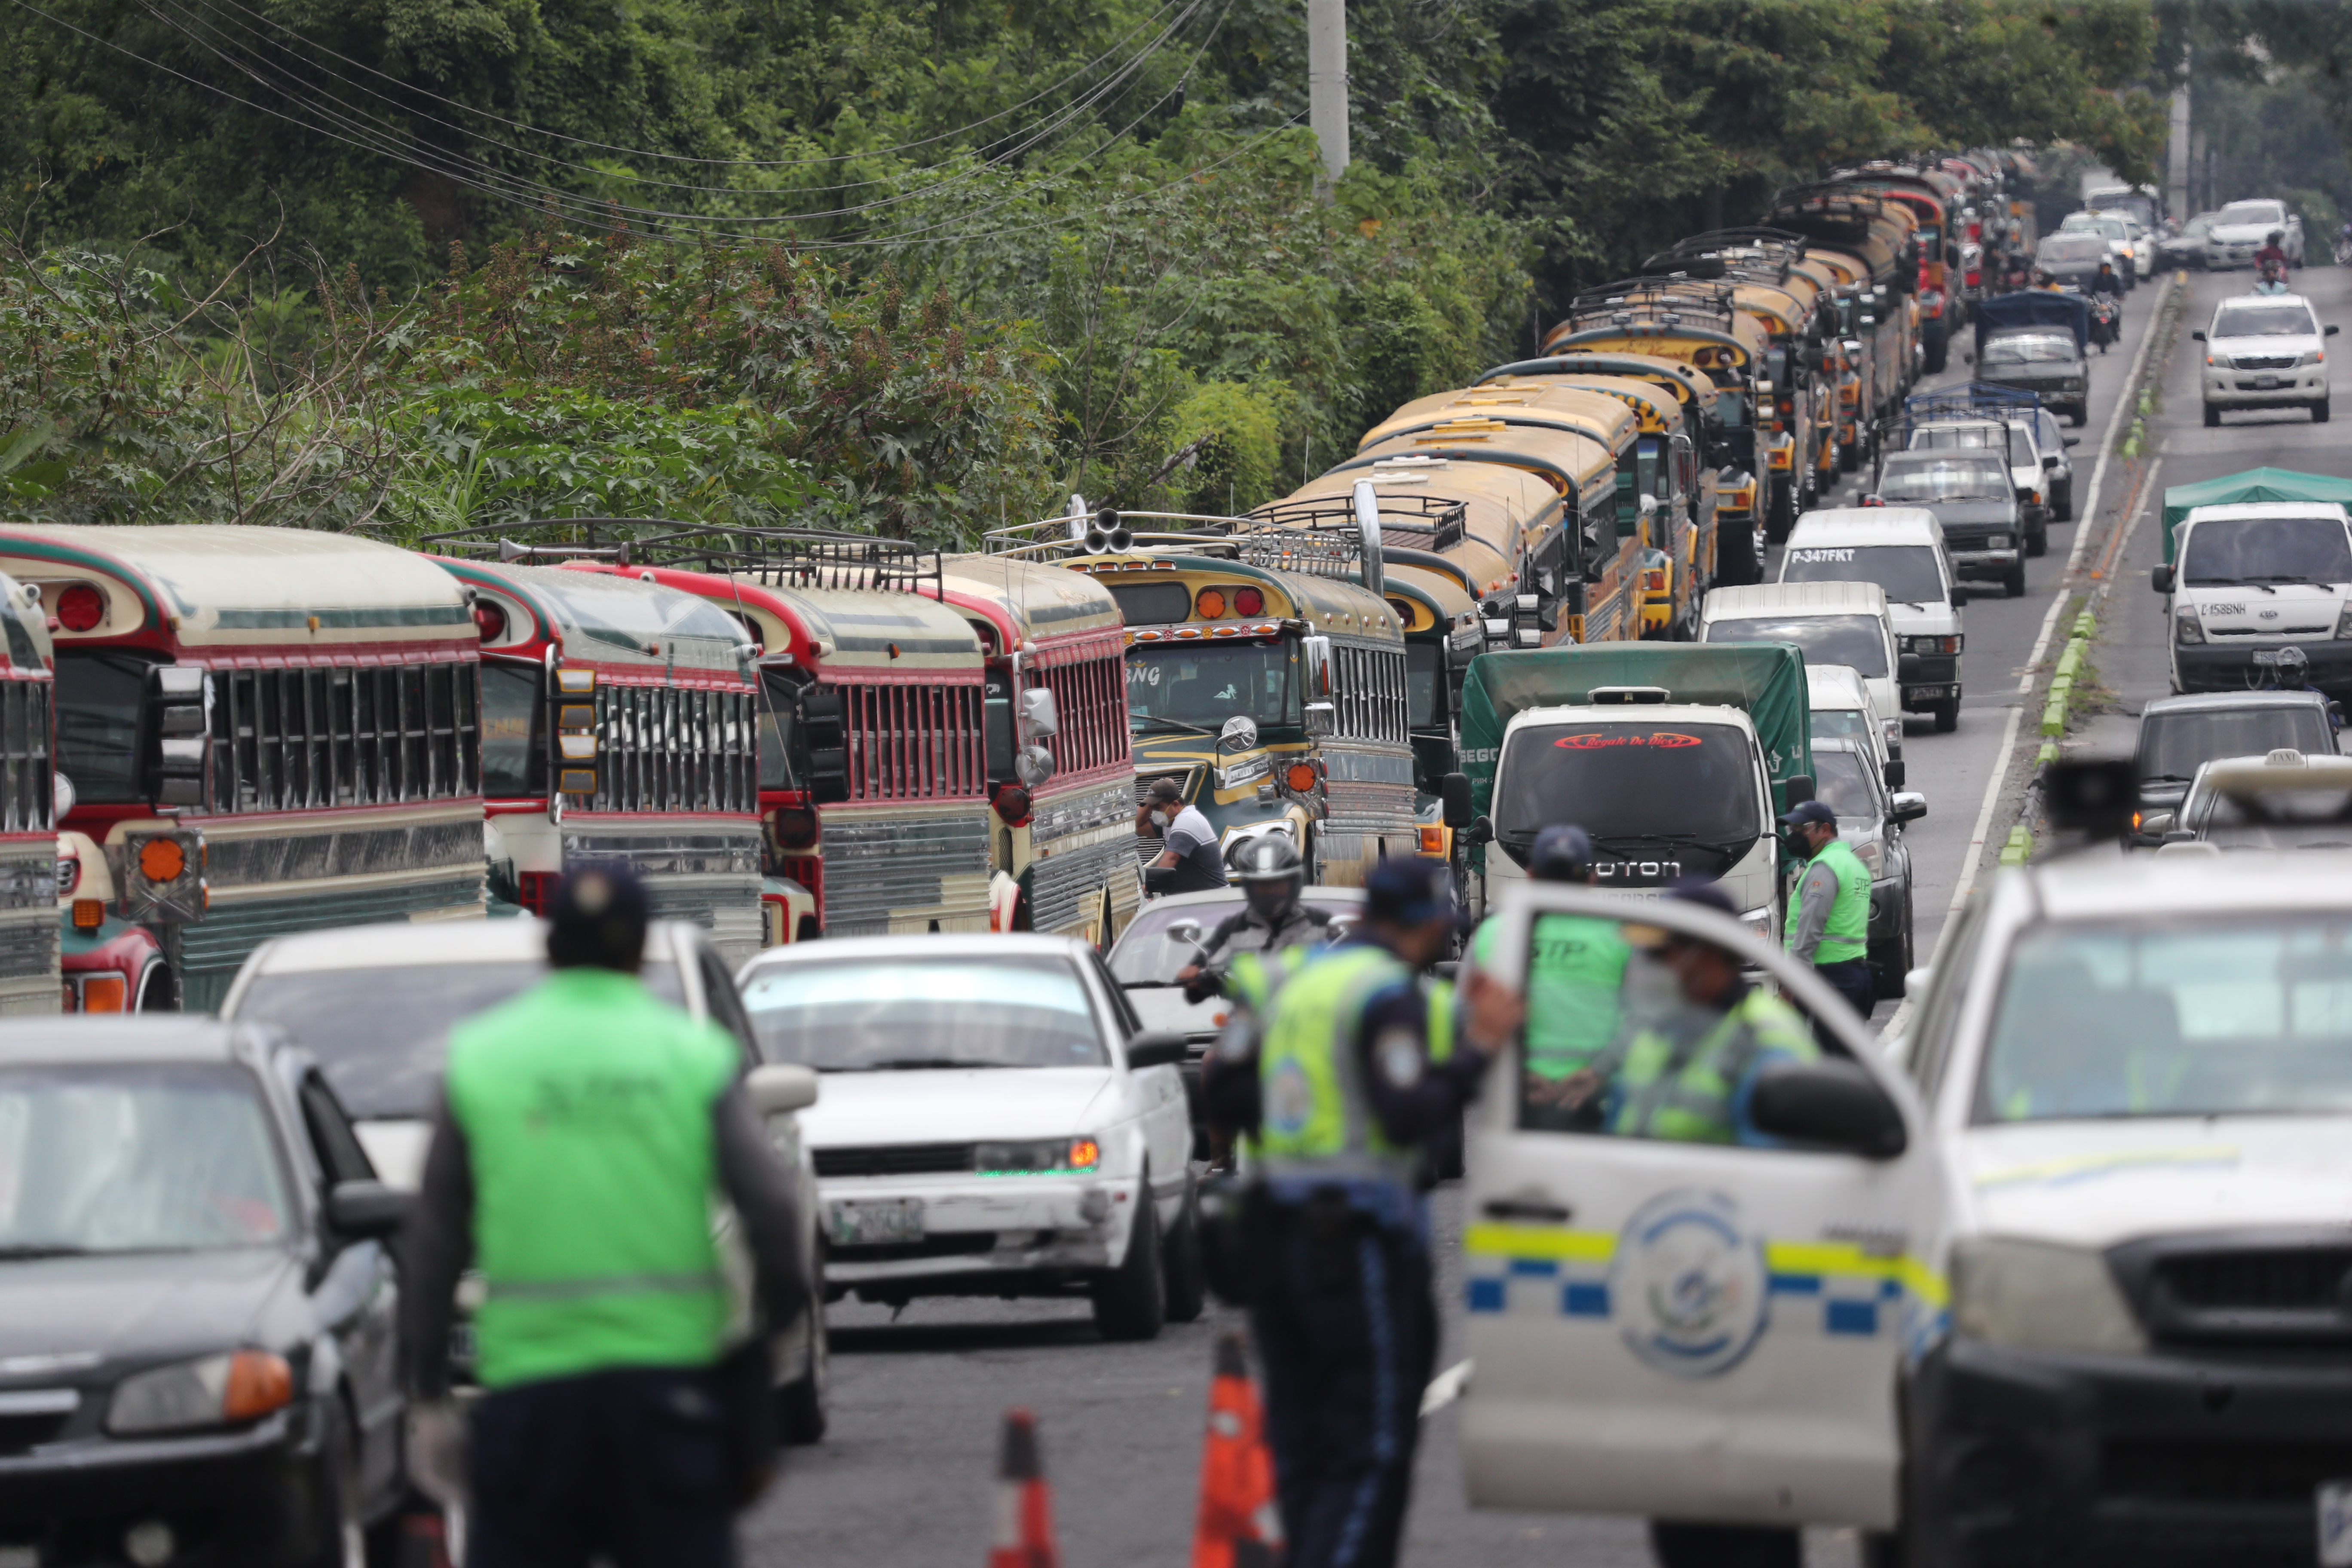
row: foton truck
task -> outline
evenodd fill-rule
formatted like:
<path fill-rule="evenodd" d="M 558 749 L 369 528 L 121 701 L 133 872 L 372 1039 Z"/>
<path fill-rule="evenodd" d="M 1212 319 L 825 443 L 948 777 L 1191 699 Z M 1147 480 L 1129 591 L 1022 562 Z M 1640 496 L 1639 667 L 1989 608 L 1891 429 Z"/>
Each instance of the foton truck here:
<path fill-rule="evenodd" d="M 1599 886 L 1649 897 L 1687 874 L 1718 879 L 1738 900 L 1746 923 L 1761 935 L 1777 935 L 1783 882 L 1777 820 L 1793 803 L 1812 797 L 1807 681 L 1801 654 L 1791 646 L 1641 644 L 1497 652 L 1475 659 L 1465 681 L 1460 748 L 1476 816 L 1468 832 L 1473 903 L 1484 908 L 1507 881 L 1524 878 L 1524 860 L 1542 827 L 1572 821 L 1593 836 Z"/>

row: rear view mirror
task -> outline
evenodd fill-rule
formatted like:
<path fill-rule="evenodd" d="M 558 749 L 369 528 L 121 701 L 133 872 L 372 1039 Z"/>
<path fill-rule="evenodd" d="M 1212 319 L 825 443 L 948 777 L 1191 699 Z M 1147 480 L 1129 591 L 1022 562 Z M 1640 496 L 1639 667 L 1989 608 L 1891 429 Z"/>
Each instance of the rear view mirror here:
<path fill-rule="evenodd" d="M 814 1070 L 800 1064 L 771 1063 L 753 1068 L 746 1078 L 746 1089 L 754 1107 L 763 1117 L 794 1112 L 815 1103 L 819 1095 L 819 1079 Z"/>
<path fill-rule="evenodd" d="M 1055 700 L 1052 690 L 1043 688 L 1033 688 L 1022 692 L 1020 705 L 1022 723 L 1026 735 L 1031 738 L 1055 736 L 1058 730 L 1058 720 Z"/>
<path fill-rule="evenodd" d="M 1467 829 L 1468 842 L 1474 846 L 1482 846 L 1492 841 L 1495 836 L 1491 818 L 1481 815 L 1473 820 Z"/>
<path fill-rule="evenodd" d="M 2055 454 L 2042 456 L 2042 466 L 2044 469 L 2054 470 L 2059 465 L 2059 457 Z"/>
<path fill-rule="evenodd" d="M 2338 335 L 2340 329 L 2336 324 L 2327 324 L 2323 327 L 2323 335 L 2327 336 Z"/>
<path fill-rule="evenodd" d="M 1906 791 L 1895 793 L 1892 804 L 1892 818 L 1898 823 L 1907 823 L 1922 819 L 1927 813 L 1927 801 L 1923 794 Z"/>
<path fill-rule="evenodd" d="M 2163 595 L 2168 595 L 2174 591 L 2176 580 L 2175 567 L 2169 563 L 2162 563 L 2152 568 L 2150 575 L 2151 584 L 2155 592 Z"/>
<path fill-rule="evenodd" d="M 1171 940 L 1197 947 L 1201 942 L 1202 929 L 1199 921 L 1187 919 L 1174 921 L 1167 929 L 1167 933 Z"/>
<path fill-rule="evenodd" d="M 1817 789 L 1815 777 L 1806 774 L 1794 774 L 1785 782 L 1784 792 L 1788 807 L 1791 809 L 1800 805 L 1816 798 Z"/>
<path fill-rule="evenodd" d="M 1758 1131 L 1797 1143 L 1881 1160 L 1898 1157 L 1907 1146 L 1907 1133 L 1897 1106 L 1864 1068 L 1851 1061 L 1831 1059 L 1803 1065 L 1787 1064 L 1766 1068 L 1759 1077 L 1752 1092 L 1751 1117 Z"/>
<path fill-rule="evenodd" d="M 1906 780 L 1906 764 L 1903 759 L 1895 758 L 1884 764 L 1883 773 L 1884 782 L 1890 790 L 1900 790 Z"/>
<path fill-rule="evenodd" d="M 2158 811 L 2147 814 L 2141 817 L 2138 832 L 2145 837 L 2159 839 L 2174 829 L 2177 819 L 2176 814 L 2169 811 Z"/>
<path fill-rule="evenodd" d="M 1146 1031 L 1130 1037 L 1124 1049 L 1129 1070 L 1181 1064 L 1188 1054 L 1188 1042 L 1183 1035 L 1171 1031 Z"/>
<path fill-rule="evenodd" d="M 2208 341 L 2207 335 L 2204 331 L 2194 331 L 2189 334 L 2192 342 L 2203 342 Z"/>
<path fill-rule="evenodd" d="M 373 1180 L 352 1180 L 337 1183 L 329 1193 L 326 1215 L 332 1229 L 350 1239 L 388 1239 L 399 1232 L 415 1206 L 415 1194 Z"/>
<path fill-rule="evenodd" d="M 1465 773 L 1450 772 L 1440 779 L 1440 791 L 1444 805 L 1442 819 L 1444 826 L 1458 830 L 1468 826 L 1475 816 L 1470 779 Z"/>
<path fill-rule="evenodd" d="M 2081 443 L 2081 437 L 2067 437 L 2063 438 L 2064 447 L 2071 448 L 2079 447 Z"/>

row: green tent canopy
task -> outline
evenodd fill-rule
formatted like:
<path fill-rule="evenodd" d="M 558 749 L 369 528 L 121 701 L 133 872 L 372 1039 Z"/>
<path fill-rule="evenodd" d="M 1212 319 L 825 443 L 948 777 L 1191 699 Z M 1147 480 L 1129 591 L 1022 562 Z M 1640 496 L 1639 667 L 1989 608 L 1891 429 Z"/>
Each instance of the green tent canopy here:
<path fill-rule="evenodd" d="M 1787 810 L 1786 780 L 1812 773 L 1809 691 L 1801 652 L 1792 645 L 1779 643 L 1692 644 L 1632 642 L 1486 653 L 1474 659 L 1465 674 L 1460 721 L 1461 754 L 1478 813 L 1491 812 L 1494 780 L 1507 725 L 1528 708 L 1582 705 L 1597 687 L 1661 687 L 1674 702 L 1735 706 L 1748 714 L 1765 754 L 1778 812 Z M 1638 723 L 1643 709 L 1632 707 L 1618 710 Z"/>
<path fill-rule="evenodd" d="M 2222 476 L 2208 480 L 2168 488 L 2164 493 L 2163 529 L 2163 560 L 2168 563 L 2175 560 L 2175 530 L 2191 509 L 2203 506 L 2285 501 L 2336 501 L 2352 509 L 2352 480 L 2268 467 Z"/>

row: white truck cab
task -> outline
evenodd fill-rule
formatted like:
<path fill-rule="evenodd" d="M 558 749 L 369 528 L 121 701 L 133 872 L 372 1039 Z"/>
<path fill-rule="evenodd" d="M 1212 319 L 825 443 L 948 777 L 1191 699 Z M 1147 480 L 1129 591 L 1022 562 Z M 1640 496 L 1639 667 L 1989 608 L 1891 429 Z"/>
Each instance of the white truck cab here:
<path fill-rule="evenodd" d="M 1809 513 L 1792 531 L 1781 562 L 1780 586 L 1854 583 L 1874 585 L 1883 593 L 1896 652 L 1891 714 L 1919 710 L 1933 715 L 1939 731 L 1955 728 L 1961 693 L 1961 656 L 1965 642 L 1960 605 L 1965 594 L 1934 512 L 1914 506 L 1826 509 Z"/>
<path fill-rule="evenodd" d="M 2283 647 L 2298 647 L 2305 656 L 2311 682 L 2339 700 L 2352 691 L 2352 515 L 2336 501 L 2298 500 L 2204 506 L 2191 509 L 2175 530 L 2175 561 L 2152 569 L 2152 585 L 2169 599 L 2171 686 L 2175 692 L 2239 690 L 2264 686 Z"/>
<path fill-rule="evenodd" d="M 1646 1515 L 1781 1538 L 1805 1523 L 1880 1531 L 1864 1560 L 1973 1568 L 2035 1563 L 2352 1562 L 2352 883 L 2310 873 L 2310 857 L 2250 853 L 2065 861 L 2000 874 L 1963 910 L 1931 970 L 1914 976 L 1911 1029 L 1882 1052 L 1810 972 L 1717 914 L 1665 901 L 1640 920 L 1708 938 L 1818 1016 L 1831 1063 L 1763 1068 L 1746 1086 L 1745 1143 L 1673 1142 L 1561 1125 L 1506 1086 L 1471 1111 L 1464 1246 L 1472 1375 L 1461 1431 L 1466 1489 L 1475 1505 Z M 1537 912 L 1608 913 L 1593 891 L 1521 882 L 1506 896 L 1491 973 L 1521 975 Z M 1637 958 L 1620 994 L 1628 1030 L 1687 1003 Z M 1521 1082 L 1507 1061 L 1489 1082 Z"/>
<path fill-rule="evenodd" d="M 1517 860 L 1544 827 L 1564 820 L 1582 826 L 1594 840 L 1596 884 L 1618 899 L 1652 900 L 1685 875 L 1714 879 L 1735 899 L 1750 928 L 1766 934 L 1779 930 L 1780 859 L 1769 763 L 1750 715 L 1737 707 L 1671 702 L 1662 689 L 1599 691 L 1589 704 L 1528 709 L 1507 725 L 1496 770 L 1491 823 L 1495 839 L 1486 858 L 1488 900 L 1527 877 Z"/>

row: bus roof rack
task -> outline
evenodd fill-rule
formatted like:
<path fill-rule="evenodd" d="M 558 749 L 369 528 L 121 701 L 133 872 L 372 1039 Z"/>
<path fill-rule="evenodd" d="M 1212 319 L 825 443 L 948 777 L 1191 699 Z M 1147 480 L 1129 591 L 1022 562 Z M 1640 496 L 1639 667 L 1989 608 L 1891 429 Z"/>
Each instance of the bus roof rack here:
<path fill-rule="evenodd" d="M 1419 493 L 1388 493 L 1378 497 L 1383 538 L 1399 533 L 1410 536 L 1410 548 L 1436 554 L 1459 543 L 1465 537 L 1467 503 Z M 1352 496 L 1329 495 L 1304 500 L 1274 502 L 1259 507 L 1250 514 L 1251 520 L 1276 531 L 1342 534 L 1360 542 L 1360 530 Z"/>
<path fill-rule="evenodd" d="M 420 542 L 495 554 L 501 563 L 599 559 L 625 568 L 633 565 L 695 566 L 718 574 L 740 573 L 776 587 L 919 592 L 928 583 L 937 594 L 943 575 L 940 552 L 908 542 L 840 531 L 684 524 L 657 519 L 578 518 L 491 525 L 430 535 Z M 507 535 L 540 531 L 573 532 L 581 537 L 541 543 L 520 543 Z"/>

